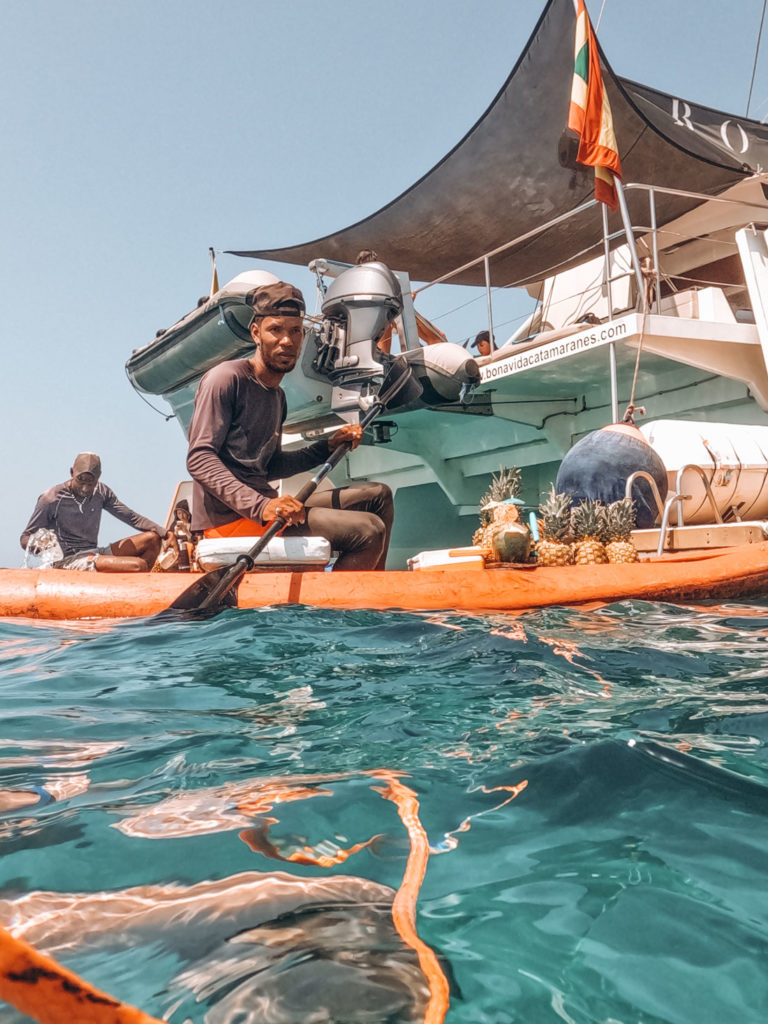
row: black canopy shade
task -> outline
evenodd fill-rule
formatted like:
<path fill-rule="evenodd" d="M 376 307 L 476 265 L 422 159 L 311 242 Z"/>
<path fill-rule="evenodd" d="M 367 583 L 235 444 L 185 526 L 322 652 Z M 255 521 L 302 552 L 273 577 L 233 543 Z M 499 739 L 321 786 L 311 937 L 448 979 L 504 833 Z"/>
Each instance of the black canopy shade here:
<path fill-rule="evenodd" d="M 363 248 L 372 248 L 391 268 L 407 271 L 413 281 L 432 281 L 591 199 L 593 192 L 592 170 L 566 170 L 558 161 L 558 144 L 567 120 L 572 75 L 575 14 L 572 0 L 549 0 L 528 44 L 498 95 L 474 127 L 436 166 L 396 199 L 360 222 L 319 239 L 283 248 L 229 251 L 237 255 L 302 265 L 319 256 L 351 263 Z M 768 166 L 768 126 L 731 116 L 617 77 L 601 53 L 604 81 L 611 105 L 625 183 L 641 183 L 707 194 L 718 194 L 747 175 Z M 602 238 L 602 211 L 595 206 L 555 229 L 492 258 L 491 274 L 494 285 L 520 284 L 541 279 L 555 267 L 570 263 Z M 688 198 L 656 195 L 657 223 L 664 224 L 696 204 Z M 647 194 L 630 189 L 626 194 L 633 222 L 649 223 Z M 451 279 L 453 283 L 483 284 L 484 271 L 482 263 Z M 620 226 L 616 214 L 611 214 L 613 228 Z"/>

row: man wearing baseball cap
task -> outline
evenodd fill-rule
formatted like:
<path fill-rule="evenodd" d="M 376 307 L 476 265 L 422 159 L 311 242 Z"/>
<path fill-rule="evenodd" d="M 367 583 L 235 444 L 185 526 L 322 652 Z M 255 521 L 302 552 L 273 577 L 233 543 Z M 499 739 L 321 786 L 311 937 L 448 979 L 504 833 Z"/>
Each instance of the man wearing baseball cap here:
<path fill-rule="evenodd" d="M 188 469 L 193 478 L 192 531 L 203 531 L 206 537 L 256 536 L 263 533 L 268 523 L 279 516 L 288 522 L 284 535 L 323 535 L 339 553 L 334 570 L 384 569 L 393 519 L 392 494 L 385 484 L 371 483 L 314 492 L 304 505 L 288 494 L 279 495 L 271 481 L 294 476 L 322 464 L 340 443 L 356 448 L 363 434 L 359 424 L 350 424 L 298 451 L 282 451 L 281 432 L 287 414 L 286 397 L 280 386 L 283 376 L 292 370 L 298 361 L 304 336 L 303 317 L 306 308 L 301 291 L 286 282 L 277 282 L 254 288 L 246 298 L 255 313 L 249 331 L 256 349 L 251 357 L 223 362 L 209 370 L 200 381 L 189 431 Z"/>
<path fill-rule="evenodd" d="M 33 534 L 40 530 L 53 530 L 62 550 L 63 559 L 54 565 L 58 568 L 93 570 L 108 572 L 127 572 L 148 571 L 153 567 L 161 548 L 161 539 L 167 536 L 171 546 L 176 547 L 175 538 L 160 525 L 136 513 L 120 501 L 112 490 L 100 481 L 101 463 L 99 456 L 91 452 L 83 452 L 77 455 L 70 470 L 70 479 L 49 489 L 39 497 L 31 518 L 20 538 L 22 548 L 37 553 Z M 142 532 L 102 547 L 98 547 L 98 533 L 103 509 L 120 521 Z"/>

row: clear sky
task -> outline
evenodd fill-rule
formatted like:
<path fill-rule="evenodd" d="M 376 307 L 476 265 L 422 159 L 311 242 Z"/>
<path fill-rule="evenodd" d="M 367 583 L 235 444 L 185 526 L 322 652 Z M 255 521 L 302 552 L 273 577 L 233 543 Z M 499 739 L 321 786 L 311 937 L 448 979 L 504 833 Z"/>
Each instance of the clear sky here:
<path fill-rule="evenodd" d="M 0 515 L 0 565 L 21 565 L 18 538 L 41 491 L 65 479 L 78 450 L 101 453 L 105 480 L 136 511 L 163 521 L 175 483 L 186 476 L 184 439 L 179 425 L 150 409 L 130 387 L 123 369 L 129 354 L 193 308 L 210 283 L 209 245 L 219 249 L 285 245 L 317 237 L 354 222 L 390 201 L 437 162 L 480 116 L 503 83 L 544 7 L 544 0 L 329 0 L 324 4 L 303 0 L 0 0 L 3 26 L 0 36 L 0 141 L 2 352 L 0 391 L 5 484 Z M 616 73 L 716 108 L 745 114 L 762 0 L 607 0 L 598 33 Z M 768 115 L 768 39 L 764 36 L 750 110 L 756 119 Z M 222 283 L 253 264 L 223 256 L 218 269 Z M 126 527 L 104 516 L 101 544 L 126 535 Z M 603 0 L 590 0 L 593 22 L 599 17 Z M 299 275 L 270 266 L 299 283 Z"/>

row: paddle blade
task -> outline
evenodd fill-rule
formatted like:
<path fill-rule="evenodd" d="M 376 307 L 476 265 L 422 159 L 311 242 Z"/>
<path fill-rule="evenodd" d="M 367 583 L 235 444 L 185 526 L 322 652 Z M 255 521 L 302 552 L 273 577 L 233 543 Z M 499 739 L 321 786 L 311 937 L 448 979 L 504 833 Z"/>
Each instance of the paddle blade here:
<path fill-rule="evenodd" d="M 237 587 L 245 571 L 245 567 L 236 562 L 234 565 L 224 566 L 206 573 L 200 577 L 177 597 L 169 607 L 168 611 L 201 612 L 208 616 L 214 616 L 226 608 L 237 607 Z"/>

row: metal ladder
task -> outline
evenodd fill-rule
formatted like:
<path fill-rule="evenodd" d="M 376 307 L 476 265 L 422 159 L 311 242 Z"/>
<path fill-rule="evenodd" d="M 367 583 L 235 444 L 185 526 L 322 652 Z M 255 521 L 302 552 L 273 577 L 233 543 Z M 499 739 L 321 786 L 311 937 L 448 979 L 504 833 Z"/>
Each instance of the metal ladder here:
<path fill-rule="evenodd" d="M 631 500 L 633 484 L 640 479 L 645 480 L 650 486 L 656 507 L 661 519 L 657 556 L 661 556 L 667 543 L 673 506 L 677 505 L 677 527 L 684 527 L 683 502 L 689 499 L 690 495 L 682 493 L 682 480 L 684 472 L 691 470 L 696 472 L 704 485 L 707 498 L 711 506 L 715 522 L 719 524 L 724 523 L 717 506 L 709 482 L 702 468 L 694 464 L 686 464 L 678 470 L 674 491 L 668 494 L 663 504 L 655 479 L 646 471 L 636 471 L 627 478 L 625 489 L 625 497 Z"/>

